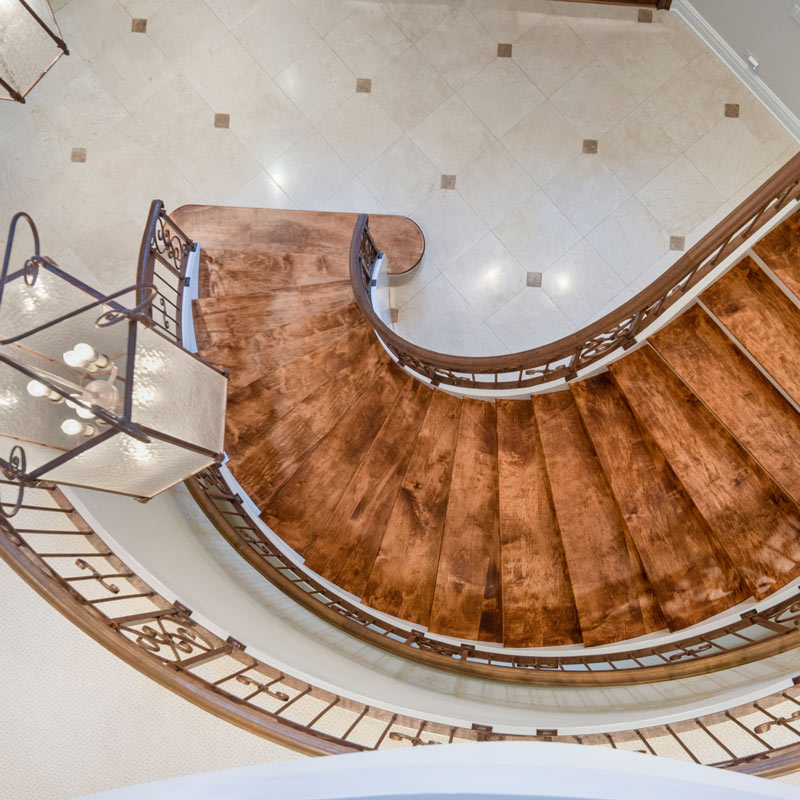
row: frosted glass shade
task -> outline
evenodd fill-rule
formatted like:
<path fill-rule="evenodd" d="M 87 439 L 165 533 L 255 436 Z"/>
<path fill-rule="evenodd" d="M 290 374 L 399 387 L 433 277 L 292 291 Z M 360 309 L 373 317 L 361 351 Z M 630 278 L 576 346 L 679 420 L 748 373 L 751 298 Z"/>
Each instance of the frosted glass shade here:
<path fill-rule="evenodd" d="M 67 49 L 60 36 L 60 32 L 48 0 L 26 0 L 28 8 L 18 0 L 0 0 L 0 99 L 22 100 L 26 94 Z"/>
<path fill-rule="evenodd" d="M 20 272 L 6 280 L 0 310 L 0 341 L 26 334 L 17 341 L 0 344 L 0 458 L 8 460 L 12 447 L 21 446 L 25 452 L 27 477 L 149 498 L 220 459 L 223 448 L 227 377 L 149 326 L 146 321 L 127 310 L 135 306 L 134 293 L 128 291 L 112 302 L 51 264 L 40 268 L 31 286 Z M 118 391 L 116 405 L 96 402 L 93 408 L 75 407 L 68 404 L 94 380 L 113 386 Z M 64 360 L 79 343 L 82 351 L 94 352 L 102 366 L 69 366 Z M 106 326 L 108 311 L 118 311 L 119 322 Z M 70 395 L 62 401 L 56 389 Z M 101 409 L 111 412 L 105 419 Z"/>

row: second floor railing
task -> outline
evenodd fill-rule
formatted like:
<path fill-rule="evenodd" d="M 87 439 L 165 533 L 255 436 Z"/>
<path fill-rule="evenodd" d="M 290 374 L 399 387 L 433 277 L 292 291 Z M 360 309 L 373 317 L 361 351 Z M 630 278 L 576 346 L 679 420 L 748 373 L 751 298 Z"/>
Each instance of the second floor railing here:
<path fill-rule="evenodd" d="M 402 657 L 447 670 L 486 679 L 541 685 L 595 686 L 622 685 L 668 680 L 698 675 L 745 664 L 800 647 L 800 591 L 764 610 L 750 609 L 734 621 L 701 634 L 688 635 L 667 643 L 598 652 L 575 650 L 557 655 L 522 654 L 479 647 L 468 643 L 453 644 L 419 630 L 395 624 L 342 597 L 286 555 L 251 516 L 239 495 L 232 491 L 216 464 L 191 479 L 187 484 L 193 496 L 223 536 L 256 570 L 304 607 L 351 634 Z"/>
<path fill-rule="evenodd" d="M 568 336 L 541 347 L 506 355 L 475 357 L 448 355 L 423 348 L 402 338 L 383 322 L 373 308 L 370 293 L 372 268 L 379 252 L 369 232 L 367 216 L 359 216 L 353 235 L 350 254 L 350 275 L 356 302 L 386 347 L 404 368 L 408 368 L 434 385 L 490 390 L 522 389 L 559 379 L 573 380 L 579 372 L 618 350 L 633 346 L 636 337 L 777 214 L 800 197 L 800 153 L 792 158 L 653 283 L 614 311 Z"/>
<path fill-rule="evenodd" d="M 538 729 L 526 734 L 500 731 L 484 720 L 452 723 L 406 715 L 323 689 L 251 654 L 245 644 L 199 623 L 179 600 L 165 598 L 127 564 L 54 486 L 40 483 L 31 492 L 13 523 L 0 515 L 0 555 L 23 579 L 73 623 L 128 664 L 198 706 L 253 733 L 310 755 L 318 755 L 475 741 L 555 741 L 636 751 L 770 777 L 794 771 L 800 764 L 800 679 L 769 696 L 724 710 L 674 722 L 618 731 L 562 735 L 555 729 Z M 8 482 L 0 480 L 0 491 L 5 491 Z"/>

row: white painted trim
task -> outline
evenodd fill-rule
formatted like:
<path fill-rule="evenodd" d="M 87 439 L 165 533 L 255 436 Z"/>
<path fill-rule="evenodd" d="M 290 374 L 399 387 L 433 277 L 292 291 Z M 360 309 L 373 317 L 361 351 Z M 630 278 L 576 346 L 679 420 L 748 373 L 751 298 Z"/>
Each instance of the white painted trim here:
<path fill-rule="evenodd" d="M 183 348 L 192 353 L 198 353 L 193 318 L 193 301 L 199 297 L 199 271 L 201 246 L 196 243 L 188 256 L 181 305 L 181 335 Z"/>
<path fill-rule="evenodd" d="M 761 78 L 746 65 L 745 61 L 740 55 L 710 24 L 693 5 L 689 0 L 673 0 L 671 10 L 677 12 L 698 35 L 778 120 L 794 138 L 800 141 L 800 120 L 767 85 Z"/>

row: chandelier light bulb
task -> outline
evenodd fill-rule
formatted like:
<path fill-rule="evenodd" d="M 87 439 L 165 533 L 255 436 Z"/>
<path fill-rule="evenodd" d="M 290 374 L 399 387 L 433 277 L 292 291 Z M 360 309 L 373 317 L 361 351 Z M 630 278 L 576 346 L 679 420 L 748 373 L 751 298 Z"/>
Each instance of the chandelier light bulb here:
<path fill-rule="evenodd" d="M 84 361 L 75 350 L 70 350 L 63 353 L 63 359 L 66 364 L 71 367 L 78 368 L 83 367 Z"/>
<path fill-rule="evenodd" d="M 50 393 L 49 388 L 44 384 L 36 380 L 31 380 L 27 385 L 27 393 L 34 397 L 47 397 Z"/>
<path fill-rule="evenodd" d="M 75 419 L 67 419 L 62 422 L 61 429 L 65 434 L 72 436 L 83 435 L 87 437 L 93 436 L 97 430 L 93 425 L 87 424 Z"/>
<path fill-rule="evenodd" d="M 97 356 L 97 353 L 92 346 L 84 342 L 75 345 L 72 351 L 75 355 L 83 364 L 96 360 Z"/>
<path fill-rule="evenodd" d="M 88 409 L 83 408 L 82 406 L 76 405 L 75 410 L 77 416 L 83 419 L 94 419 L 94 414 Z"/>
<path fill-rule="evenodd" d="M 73 436 L 79 435 L 84 430 L 84 424 L 75 419 L 67 419 L 62 422 L 61 427 L 62 432 L 68 435 Z"/>

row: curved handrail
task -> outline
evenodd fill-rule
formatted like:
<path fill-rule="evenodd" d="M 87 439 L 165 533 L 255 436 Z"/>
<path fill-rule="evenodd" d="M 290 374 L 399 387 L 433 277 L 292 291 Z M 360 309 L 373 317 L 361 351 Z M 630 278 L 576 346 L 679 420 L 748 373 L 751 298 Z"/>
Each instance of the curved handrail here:
<path fill-rule="evenodd" d="M 561 378 L 572 380 L 578 372 L 618 349 L 633 346 L 635 337 L 789 203 L 800 198 L 800 152 L 785 164 L 661 276 L 646 288 L 612 312 L 576 332 L 544 346 L 506 355 L 471 357 L 450 355 L 426 349 L 403 339 L 383 322 L 373 309 L 370 296 L 371 269 L 379 252 L 369 232 L 367 215 L 359 216 L 354 231 L 350 253 L 350 276 L 357 304 L 384 344 L 396 357 L 401 366 L 409 368 L 433 384 L 475 389 L 513 389 L 529 387 Z"/>
<path fill-rule="evenodd" d="M 503 733 L 483 724 L 452 724 L 402 715 L 330 692 L 288 674 L 247 653 L 246 645 L 230 637 L 225 639 L 192 619 L 191 611 L 177 601 L 169 602 L 120 559 L 54 485 L 41 484 L 31 492 L 36 505 L 26 505 L 16 519 L 17 527 L 0 517 L 0 556 L 43 597 L 81 629 L 127 663 L 194 704 L 253 733 L 312 756 L 380 749 L 389 746 L 411 746 L 473 741 L 554 741 L 637 750 L 643 753 L 683 758 L 694 762 L 770 777 L 794 771 L 800 764 L 800 732 L 791 723 L 800 716 L 800 687 L 795 685 L 761 700 L 679 722 L 615 732 L 559 736 L 557 730 L 539 730 L 533 735 Z"/>
<path fill-rule="evenodd" d="M 700 635 L 696 634 L 668 643 L 615 650 L 603 653 L 574 651 L 560 655 L 520 655 L 463 644 L 455 645 L 412 628 L 393 624 L 342 597 L 293 561 L 267 537 L 255 519 L 249 514 L 241 497 L 230 489 L 219 467 L 215 464 L 186 482 L 190 493 L 212 523 L 234 549 L 275 586 L 310 611 L 356 637 L 399 656 L 450 671 L 496 681 L 555 686 L 618 686 L 678 679 L 736 667 L 800 647 L 800 591 L 769 608 L 742 613 L 738 620 Z"/>

